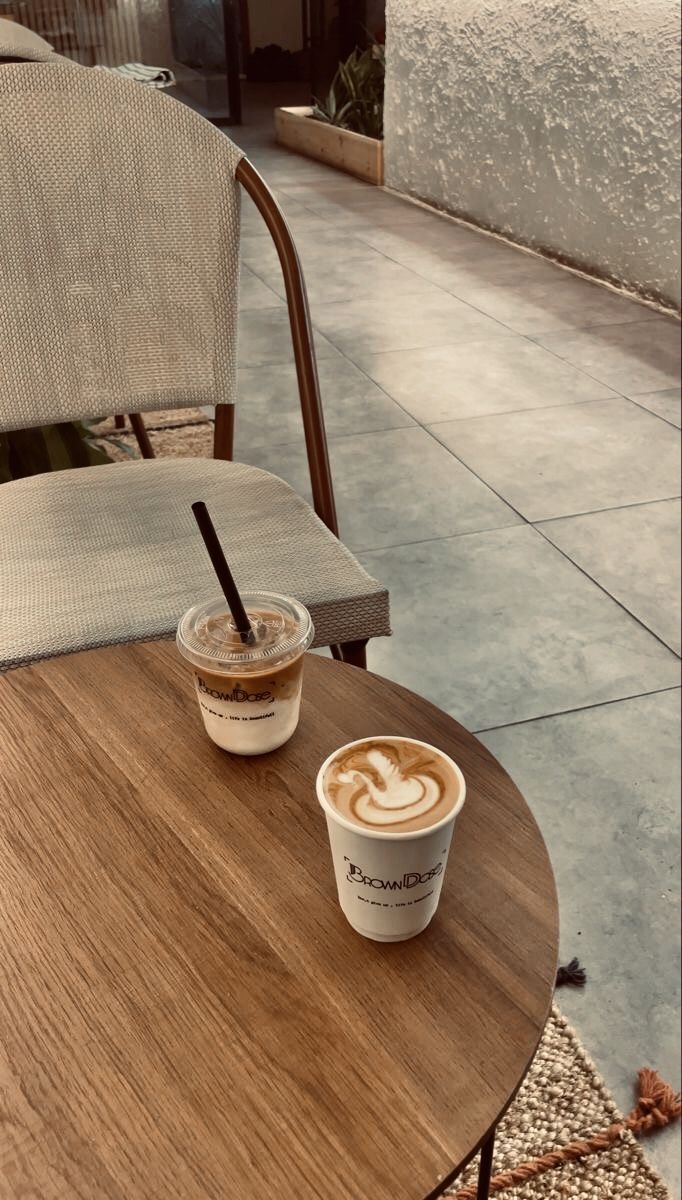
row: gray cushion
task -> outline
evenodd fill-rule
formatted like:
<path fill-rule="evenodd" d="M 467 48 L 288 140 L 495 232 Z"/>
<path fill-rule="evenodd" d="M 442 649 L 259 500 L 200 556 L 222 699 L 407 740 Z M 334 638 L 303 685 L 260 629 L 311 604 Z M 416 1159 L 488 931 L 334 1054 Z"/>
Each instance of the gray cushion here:
<path fill-rule="evenodd" d="M 310 608 L 316 628 L 315 646 L 390 634 L 387 591 L 372 579 L 296 493 L 277 477 L 251 466 L 204 459 L 173 459 L 111 464 L 30 477 L 0 486 L 0 666 L 14 666 L 49 656 L 124 641 L 172 636 L 180 616 L 190 605 L 220 593 L 208 557 L 196 529 L 190 505 L 201 498 L 207 503 L 239 586 L 244 589 L 266 589 L 296 596 Z"/>

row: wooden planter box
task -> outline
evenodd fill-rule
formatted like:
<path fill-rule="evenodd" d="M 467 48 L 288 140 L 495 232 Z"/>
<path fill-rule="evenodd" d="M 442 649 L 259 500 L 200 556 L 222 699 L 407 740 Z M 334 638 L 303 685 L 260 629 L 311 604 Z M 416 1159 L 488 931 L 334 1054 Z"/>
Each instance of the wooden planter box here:
<path fill-rule="evenodd" d="M 383 141 L 372 138 L 311 119 L 312 108 L 308 107 L 290 107 L 275 109 L 276 140 L 291 149 L 345 171 L 372 184 L 382 185 L 384 180 L 383 155 Z"/>

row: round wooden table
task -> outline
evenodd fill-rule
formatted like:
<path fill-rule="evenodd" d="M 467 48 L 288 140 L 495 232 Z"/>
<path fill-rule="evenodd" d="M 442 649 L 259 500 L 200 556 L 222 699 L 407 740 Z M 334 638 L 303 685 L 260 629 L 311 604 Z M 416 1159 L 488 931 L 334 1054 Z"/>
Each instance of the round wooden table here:
<path fill-rule="evenodd" d="M 557 907 L 553 877 L 543 839 L 520 793 L 489 752 L 450 717 L 405 689 L 356 668 L 308 655 L 300 728 L 286 747 L 260 758 L 230 757 L 206 740 L 189 673 L 170 643 L 119 646 L 44 662 L 0 677 L 3 764 L 0 779 L 0 959 L 1 1189 L 4 1200 L 28 1194 L 51 1200 L 417 1200 L 437 1196 L 481 1146 L 484 1195 L 494 1127 L 524 1077 L 542 1032 L 552 997 L 557 951 Z M 439 911 L 427 931 L 411 941 L 383 945 L 355 935 L 338 908 L 324 819 L 313 790 L 317 767 L 335 746 L 365 735 L 395 733 L 431 741 L 456 759 L 468 780 L 468 798 L 457 825 Z"/>

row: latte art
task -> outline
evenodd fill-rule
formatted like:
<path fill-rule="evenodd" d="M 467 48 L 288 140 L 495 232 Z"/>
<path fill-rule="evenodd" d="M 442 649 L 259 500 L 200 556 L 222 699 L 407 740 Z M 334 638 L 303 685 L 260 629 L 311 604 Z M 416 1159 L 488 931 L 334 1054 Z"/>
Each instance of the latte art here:
<path fill-rule="evenodd" d="M 382 749 L 378 747 L 367 750 L 366 761 L 372 772 L 355 769 L 338 773 L 339 783 L 358 784 L 358 790 L 350 801 L 351 807 L 360 821 L 370 825 L 391 825 L 421 816 L 431 810 L 440 800 L 442 793 L 442 784 L 432 774 L 406 774 L 399 764 Z"/>
<path fill-rule="evenodd" d="M 459 782 L 449 762 L 435 751 L 408 740 L 387 738 L 368 741 L 348 747 L 330 764 L 325 777 L 325 790 L 332 804 L 344 816 L 360 826 L 388 832 L 408 832 L 427 827 L 439 821 L 451 811 L 459 796 Z"/>

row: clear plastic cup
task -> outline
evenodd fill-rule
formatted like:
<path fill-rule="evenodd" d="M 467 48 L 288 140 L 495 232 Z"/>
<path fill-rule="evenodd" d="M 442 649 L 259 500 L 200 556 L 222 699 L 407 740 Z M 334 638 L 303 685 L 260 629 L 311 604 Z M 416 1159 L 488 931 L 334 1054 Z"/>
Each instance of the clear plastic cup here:
<path fill-rule="evenodd" d="M 267 592 L 251 592 L 241 595 L 255 635 L 253 643 L 247 645 L 242 640 L 223 597 L 194 606 L 182 617 L 177 630 L 176 642 L 180 653 L 192 665 L 197 697 L 207 735 L 221 748 L 235 754 L 248 755 L 264 754 L 284 744 L 295 731 L 299 718 L 304 653 L 315 635 L 312 620 L 306 608 L 294 598 Z"/>

